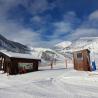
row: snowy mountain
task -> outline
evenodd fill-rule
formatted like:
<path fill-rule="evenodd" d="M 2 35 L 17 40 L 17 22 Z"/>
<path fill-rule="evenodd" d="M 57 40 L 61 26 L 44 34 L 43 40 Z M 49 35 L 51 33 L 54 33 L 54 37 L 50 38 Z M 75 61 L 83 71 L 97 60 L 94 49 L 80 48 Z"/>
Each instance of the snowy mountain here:
<path fill-rule="evenodd" d="M 97 55 L 98 53 L 98 37 L 85 37 L 81 38 L 72 42 L 66 41 L 59 43 L 56 45 L 54 47 L 55 50 L 66 57 L 68 58 L 66 59 L 72 59 L 72 52 L 75 51 L 86 49 L 88 49 L 92 52 Z"/>
<path fill-rule="evenodd" d="M 36 55 L 38 57 L 47 61 L 49 61 L 53 59 L 54 58 L 58 60 L 63 60 L 64 58 L 65 57 L 55 51 L 51 49 L 47 48 L 31 48 L 31 53 Z"/>
<path fill-rule="evenodd" d="M 14 42 L 7 39 L 0 34 L 0 50 L 6 50 L 16 52 L 26 53 L 29 52 L 29 48 L 28 47 L 17 42 Z"/>
<path fill-rule="evenodd" d="M 63 62 L 66 56 L 66 58 L 71 60 L 72 58 L 72 52 L 75 51 L 84 49 L 88 49 L 93 52 L 93 53 L 98 54 L 98 37 L 84 37 L 72 42 L 68 41 L 66 41 L 56 44 L 53 49 L 45 48 L 35 48 L 26 46 L 16 42 L 11 41 L 7 39 L 1 35 L 0 36 L 0 50 L 5 50 L 15 52 L 26 53 L 30 53 L 36 57 L 40 58 L 40 59 L 44 61 L 42 62 L 47 62 L 52 60 L 55 59 L 59 61 L 62 61 L 63 59 Z"/>
<path fill-rule="evenodd" d="M 69 41 L 65 41 L 60 43 L 59 43 L 55 45 L 55 47 L 62 48 L 63 49 L 70 46 L 72 43 Z"/>
<path fill-rule="evenodd" d="M 75 50 L 88 49 L 91 51 L 96 52 L 94 53 L 98 53 L 98 37 L 83 37 L 85 38 L 81 38 L 77 40 L 74 42 L 73 43 L 71 47 L 71 49 Z"/>
<path fill-rule="evenodd" d="M 50 64 L 50 61 L 54 59 L 58 61 L 64 60 L 64 56 L 63 56 L 55 51 L 51 49 L 47 48 L 34 48 L 20 44 L 21 43 L 14 42 L 7 39 L 1 35 L 0 36 L 0 51 L 5 51 L 9 53 L 10 52 L 24 53 L 28 53 L 34 57 L 37 58 L 41 59 L 42 63 L 44 63 L 44 65 L 48 64 L 48 61 Z"/>
<path fill-rule="evenodd" d="M 60 61 L 64 61 L 65 57 L 57 52 L 51 49 L 47 48 L 34 48 L 30 47 L 31 51 L 31 54 L 41 59 L 42 64 L 44 65 L 48 64 L 53 60 Z"/>
<path fill-rule="evenodd" d="M 78 50 L 87 49 L 88 49 L 94 52 L 98 53 L 98 37 L 85 37 L 81 38 L 72 42 L 72 43 L 68 41 L 65 41 L 58 44 L 53 47 L 56 47 L 55 50 L 62 53 L 71 52 Z M 63 44 L 62 45 L 62 43 L 63 43 Z M 62 49 L 62 47 L 63 47 L 63 48 Z"/>

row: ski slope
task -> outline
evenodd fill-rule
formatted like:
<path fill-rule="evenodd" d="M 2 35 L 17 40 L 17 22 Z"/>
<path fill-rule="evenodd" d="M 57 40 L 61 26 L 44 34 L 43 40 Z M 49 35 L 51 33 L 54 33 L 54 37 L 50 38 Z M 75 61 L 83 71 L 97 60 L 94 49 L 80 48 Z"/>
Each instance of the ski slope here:
<path fill-rule="evenodd" d="M 44 67 L 40 67 L 38 72 L 33 72 L 25 74 L 18 75 L 8 76 L 5 74 L 0 73 L 0 98 L 98 98 L 98 71 L 94 72 L 89 72 L 79 71 L 73 70 L 73 65 L 69 63 L 68 65 L 68 69 L 65 69 L 65 65 L 63 61 L 62 63 L 57 63 L 51 71 L 50 66 Z"/>

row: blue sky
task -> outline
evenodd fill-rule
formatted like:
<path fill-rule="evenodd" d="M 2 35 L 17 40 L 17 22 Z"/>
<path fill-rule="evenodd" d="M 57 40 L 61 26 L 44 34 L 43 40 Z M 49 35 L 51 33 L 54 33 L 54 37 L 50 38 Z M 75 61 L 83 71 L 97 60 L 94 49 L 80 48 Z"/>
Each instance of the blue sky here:
<path fill-rule="evenodd" d="M 91 37 L 98 36 L 98 0 L 0 0 L 0 34 L 4 35 L 7 38 L 11 40 L 19 42 L 24 44 L 33 46 L 34 47 L 51 47 L 58 43 L 63 41 L 68 40 L 70 41 L 75 40 L 81 37 Z"/>

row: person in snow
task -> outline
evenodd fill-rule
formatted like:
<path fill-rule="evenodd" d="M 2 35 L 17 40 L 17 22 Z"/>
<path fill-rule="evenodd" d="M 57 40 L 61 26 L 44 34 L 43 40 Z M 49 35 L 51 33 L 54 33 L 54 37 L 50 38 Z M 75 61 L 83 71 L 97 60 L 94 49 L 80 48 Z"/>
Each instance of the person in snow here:
<path fill-rule="evenodd" d="M 96 64 L 95 59 L 95 55 L 93 51 L 91 51 L 90 55 L 91 67 L 91 71 L 95 71 L 96 69 Z"/>

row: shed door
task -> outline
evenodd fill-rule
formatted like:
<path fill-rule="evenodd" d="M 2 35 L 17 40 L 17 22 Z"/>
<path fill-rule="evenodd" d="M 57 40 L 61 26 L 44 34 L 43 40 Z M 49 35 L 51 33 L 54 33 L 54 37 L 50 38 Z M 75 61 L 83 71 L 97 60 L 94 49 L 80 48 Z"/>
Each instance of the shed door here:
<path fill-rule="evenodd" d="M 77 62 L 78 66 L 77 66 L 79 70 L 84 70 L 83 67 L 84 69 L 83 65 L 84 67 L 83 55 L 80 51 L 78 54 L 77 52 Z"/>

